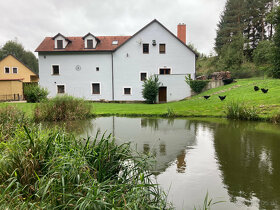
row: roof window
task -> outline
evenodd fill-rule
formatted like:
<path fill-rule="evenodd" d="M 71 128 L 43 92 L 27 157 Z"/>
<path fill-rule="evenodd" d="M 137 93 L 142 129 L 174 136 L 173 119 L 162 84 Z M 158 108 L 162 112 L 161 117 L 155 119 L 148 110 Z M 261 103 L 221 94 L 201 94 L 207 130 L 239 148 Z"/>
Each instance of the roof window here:
<path fill-rule="evenodd" d="M 112 45 L 118 45 L 118 40 L 113 40 L 112 43 Z"/>

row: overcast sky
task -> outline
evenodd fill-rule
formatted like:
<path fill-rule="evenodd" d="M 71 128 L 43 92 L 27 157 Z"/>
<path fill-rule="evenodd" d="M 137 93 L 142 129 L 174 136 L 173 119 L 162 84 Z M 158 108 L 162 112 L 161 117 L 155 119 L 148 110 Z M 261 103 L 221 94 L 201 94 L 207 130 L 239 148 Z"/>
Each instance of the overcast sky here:
<path fill-rule="evenodd" d="M 226 0 L 11 0 L 7 1 L 1 0 L 0 5 L 1 10 L 0 15 L 0 46 L 4 45 L 7 41 L 16 39 L 23 44 L 26 49 L 33 52 L 36 48 L 46 36 L 54 36 L 59 32 L 66 36 L 83 36 L 89 32 L 97 36 L 108 35 L 132 35 L 154 19 L 158 20 L 176 35 L 178 23 L 185 23 L 187 27 L 187 43 L 191 42 L 200 52 L 208 54 L 213 50 L 214 39 L 216 35 L 216 26 L 219 20 L 219 16 L 223 10 Z"/>

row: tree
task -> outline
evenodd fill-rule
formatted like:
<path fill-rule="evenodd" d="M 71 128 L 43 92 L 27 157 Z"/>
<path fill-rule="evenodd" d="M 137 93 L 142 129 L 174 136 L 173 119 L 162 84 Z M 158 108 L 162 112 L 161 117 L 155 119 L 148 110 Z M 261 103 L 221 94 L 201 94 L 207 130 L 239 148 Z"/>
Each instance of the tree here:
<path fill-rule="evenodd" d="M 150 104 L 156 103 L 156 99 L 158 94 L 159 88 L 161 84 L 157 75 L 153 75 L 148 78 L 148 79 L 144 81 L 143 85 L 142 94 L 143 98 L 147 100 L 145 101 Z"/>
<path fill-rule="evenodd" d="M 272 76 L 275 78 L 280 78 L 280 8 L 279 6 L 276 10 L 274 20 L 275 27 L 274 42 L 274 46 L 275 46 L 273 50 L 273 63 Z"/>
<path fill-rule="evenodd" d="M 2 59 L 8 55 L 11 54 L 21 61 L 24 64 L 30 68 L 33 72 L 38 74 L 39 70 L 38 69 L 38 60 L 32 52 L 28 51 L 25 50 L 22 44 L 21 44 L 16 41 L 12 41 L 13 40 L 6 42 L 6 43 L 0 50 L 0 59 Z"/>

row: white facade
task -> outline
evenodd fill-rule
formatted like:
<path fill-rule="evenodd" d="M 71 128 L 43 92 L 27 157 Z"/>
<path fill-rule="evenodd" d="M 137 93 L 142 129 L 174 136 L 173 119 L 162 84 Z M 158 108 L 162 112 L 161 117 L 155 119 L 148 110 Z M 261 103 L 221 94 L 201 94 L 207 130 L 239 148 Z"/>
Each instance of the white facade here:
<path fill-rule="evenodd" d="M 148 77 L 155 74 L 159 74 L 159 68 L 168 68 L 171 70 L 170 74 L 164 75 L 159 75 L 160 81 L 167 91 L 166 97 L 167 101 L 174 101 L 183 99 L 191 95 L 190 87 L 185 83 L 185 76 L 190 74 L 193 79 L 195 76 L 195 54 L 157 21 L 153 21 L 138 32 L 118 48 L 115 50 L 104 52 L 39 52 L 40 85 L 48 89 L 51 97 L 55 96 L 58 92 L 57 85 L 64 85 L 67 94 L 95 101 L 103 100 L 114 101 L 143 101 L 142 92 L 142 88 L 143 82 L 140 77 L 141 72 L 146 73 Z M 92 83 L 100 83 L 100 94 L 93 94 Z M 149 54 L 143 54 L 143 44 L 149 44 Z M 159 44 L 165 44 L 165 54 L 159 54 Z M 53 75 L 53 65 L 59 65 L 59 75 Z M 124 88 L 130 88 L 130 94 L 125 94 Z M 156 43 L 155 47 L 152 44 L 154 39 Z"/>

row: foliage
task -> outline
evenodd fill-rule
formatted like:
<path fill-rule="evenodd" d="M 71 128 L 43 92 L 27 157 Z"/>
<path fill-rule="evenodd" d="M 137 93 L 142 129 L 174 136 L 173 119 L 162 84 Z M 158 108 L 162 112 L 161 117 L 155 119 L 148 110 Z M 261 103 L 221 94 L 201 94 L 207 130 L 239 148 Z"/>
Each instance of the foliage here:
<path fill-rule="evenodd" d="M 195 80 L 191 79 L 190 75 L 188 76 L 186 76 L 185 79 L 186 82 L 191 88 L 195 93 L 200 93 L 206 86 L 209 82 L 208 80 Z"/>
<path fill-rule="evenodd" d="M 64 95 L 62 96 L 57 96 L 49 100 L 43 102 L 37 105 L 34 111 L 34 117 L 36 121 L 57 121 L 74 120 L 78 120 L 87 118 L 91 116 L 91 104 L 83 99 L 71 97 L 73 96 Z"/>
<path fill-rule="evenodd" d="M 275 13 L 275 22 L 274 22 L 276 26 L 275 28 L 274 43 L 275 46 L 273 52 L 273 61 L 272 76 L 275 78 L 280 78 L 280 6 L 279 6 Z"/>
<path fill-rule="evenodd" d="M 25 116 L 24 112 L 20 110 L 13 106 L 7 106 L 5 107 L 1 107 L 0 110 L 0 142 L 8 139 L 15 134 L 16 129 L 20 126 L 28 123 L 28 121 L 26 117 Z"/>
<path fill-rule="evenodd" d="M 224 79 L 223 81 L 224 85 L 228 85 L 232 83 L 234 81 L 231 77 L 231 79 Z"/>
<path fill-rule="evenodd" d="M 10 54 L 12 54 L 13 55 L 27 66 L 35 73 L 39 74 L 38 60 L 35 56 L 31 51 L 26 51 L 23 46 L 23 45 L 17 42 L 17 40 L 13 41 L 11 40 L 7 42 L 6 42 L 0 51 L 0 60 L 9 55 Z"/>
<path fill-rule="evenodd" d="M 174 109 L 170 107 L 167 108 L 167 112 L 165 116 L 166 117 L 170 117 L 171 118 L 176 116 Z"/>
<path fill-rule="evenodd" d="M 271 119 L 271 122 L 276 123 L 280 123 L 280 113 L 276 113 L 278 114 L 273 115 Z"/>
<path fill-rule="evenodd" d="M 152 104 L 156 103 L 156 99 L 158 94 L 159 88 L 161 84 L 157 75 L 153 75 L 148 78 L 148 79 L 144 81 L 143 85 L 142 94 L 143 98 L 147 100 L 146 101 L 147 103 Z"/>
<path fill-rule="evenodd" d="M 6 143 L 0 143 L 0 209 L 52 209 L 56 208 L 63 209 L 118 209 L 122 208 L 131 209 L 165 209 L 169 207 L 166 202 L 166 197 L 160 189 L 158 185 L 152 183 L 151 178 L 151 174 L 148 172 L 151 166 L 149 158 L 138 154 L 133 155 L 129 144 L 117 145 L 111 137 L 100 136 L 97 134 L 95 138 L 82 139 L 78 139 L 74 136 L 58 130 L 43 130 L 39 126 L 19 127 L 15 133 L 15 136 Z"/>
<path fill-rule="evenodd" d="M 24 93 L 25 99 L 26 99 L 28 103 L 35 103 L 40 102 L 47 99 L 48 91 L 47 89 L 41 87 L 36 84 L 28 84 L 24 86 Z"/>
<path fill-rule="evenodd" d="M 227 104 L 226 111 L 225 110 L 227 118 L 231 119 L 240 120 L 259 120 L 259 115 L 258 117 L 257 111 L 255 107 L 251 107 L 245 106 L 244 101 L 243 103 L 238 101 L 231 101 L 231 102 Z"/>
<path fill-rule="evenodd" d="M 203 206 L 198 209 L 201 210 L 210 210 L 212 206 L 213 206 L 220 203 L 224 202 L 226 201 L 215 201 L 211 198 L 210 200 L 209 195 L 207 191 L 205 198 L 204 199 Z M 194 206 L 194 210 L 197 210 L 196 206 L 195 208 Z"/>

